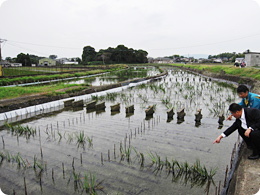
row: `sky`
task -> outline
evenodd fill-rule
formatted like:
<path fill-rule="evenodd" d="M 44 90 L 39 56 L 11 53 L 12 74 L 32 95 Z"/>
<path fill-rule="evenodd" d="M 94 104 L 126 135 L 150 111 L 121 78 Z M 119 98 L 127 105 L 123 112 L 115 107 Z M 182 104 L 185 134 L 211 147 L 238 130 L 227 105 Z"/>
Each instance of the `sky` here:
<path fill-rule="evenodd" d="M 0 39 L 4 40 L 1 45 L 2 58 L 11 57 L 15 57 L 20 53 L 30 54 L 45 57 L 52 55 L 56 55 L 60 58 L 81 57 L 84 46 L 91 46 L 97 51 L 111 47 L 115 48 L 119 45 L 124 45 L 129 48 L 146 50 L 148 53 L 148 57 L 161 57 L 175 55 L 182 55 L 188 57 L 208 57 L 208 55 L 215 55 L 226 52 L 231 52 L 242 53 L 247 50 L 255 52 L 260 52 L 260 0 L 108 0 L 0 0 Z"/>

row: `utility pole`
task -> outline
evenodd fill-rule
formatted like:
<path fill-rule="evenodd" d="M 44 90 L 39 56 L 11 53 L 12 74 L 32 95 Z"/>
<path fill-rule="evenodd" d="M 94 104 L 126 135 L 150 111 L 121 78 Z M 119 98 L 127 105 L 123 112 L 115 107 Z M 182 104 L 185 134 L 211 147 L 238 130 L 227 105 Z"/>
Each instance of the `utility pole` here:
<path fill-rule="evenodd" d="M 4 39 L 1 39 L 0 37 L 0 62 L 2 62 L 2 58 L 1 49 L 1 43 L 3 43 L 8 40 Z"/>
<path fill-rule="evenodd" d="M 1 48 L 1 43 L 5 42 L 6 41 L 8 40 L 2 39 L 0 37 L 0 77 L 3 76 L 2 66 L 1 63 L 2 65 L 2 61 Z"/>

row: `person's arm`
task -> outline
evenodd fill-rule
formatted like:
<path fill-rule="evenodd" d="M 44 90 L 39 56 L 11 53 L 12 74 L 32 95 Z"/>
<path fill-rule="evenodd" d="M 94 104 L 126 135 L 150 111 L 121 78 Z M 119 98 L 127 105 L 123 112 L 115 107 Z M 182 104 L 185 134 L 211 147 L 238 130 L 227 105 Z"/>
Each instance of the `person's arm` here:
<path fill-rule="evenodd" d="M 213 144 L 217 143 L 221 143 L 220 142 L 223 137 L 227 137 L 226 136 L 223 132 L 221 135 L 219 135 L 213 143 Z"/>
<path fill-rule="evenodd" d="M 249 137 L 250 134 L 252 130 L 253 129 L 249 128 L 245 131 L 244 135 L 247 137 Z"/>
<path fill-rule="evenodd" d="M 244 108 L 245 107 L 247 106 L 245 105 L 244 100 L 245 98 L 243 98 L 240 103 L 237 103 Z"/>
<path fill-rule="evenodd" d="M 223 137 L 228 136 L 234 132 L 234 131 L 238 129 L 238 119 L 236 119 L 236 121 L 228 128 L 224 131 L 222 135 L 224 134 L 225 136 Z"/>
<path fill-rule="evenodd" d="M 231 120 L 232 119 L 232 115 L 229 115 L 226 120 Z"/>

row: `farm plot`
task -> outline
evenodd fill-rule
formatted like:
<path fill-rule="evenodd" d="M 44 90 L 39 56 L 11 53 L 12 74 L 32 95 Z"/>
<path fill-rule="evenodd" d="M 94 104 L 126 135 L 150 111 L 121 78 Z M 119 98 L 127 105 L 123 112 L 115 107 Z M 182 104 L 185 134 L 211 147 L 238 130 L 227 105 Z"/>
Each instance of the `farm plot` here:
<path fill-rule="evenodd" d="M 100 194 L 215 194 L 217 188 L 224 185 L 226 167 L 230 164 L 231 155 L 234 144 L 237 140 L 237 135 L 232 135 L 220 144 L 214 146 L 212 142 L 222 131 L 218 123 L 218 115 L 222 113 L 226 114 L 228 106 L 231 102 L 239 102 L 235 90 L 222 83 L 212 82 L 207 79 L 181 71 L 172 69 L 167 77 L 150 83 L 144 84 L 114 93 L 110 93 L 105 96 L 86 96 L 85 103 L 94 100 L 98 102 L 105 102 L 106 108 L 100 111 L 83 108 L 67 110 L 48 116 L 33 120 L 17 125 L 7 124 L 0 134 L 2 138 L 0 162 L 1 162 L 0 183 L 2 191 L 8 194 L 16 193 L 21 194 L 79 194 L 83 193 Z M 177 120 L 176 113 L 171 121 L 167 118 L 167 112 L 168 108 L 174 108 L 175 113 L 180 109 L 184 108 L 186 115 L 183 120 Z M 200 126 L 195 124 L 195 114 L 198 109 L 202 109 L 202 117 Z M 146 116 L 145 111 L 148 106 L 152 106 L 156 109 L 152 116 Z M 111 113 L 110 106 L 120 103 L 120 111 Z M 134 104 L 134 114 L 125 114 L 125 108 Z M 232 122 L 224 121 L 224 128 L 228 127 Z"/>
<path fill-rule="evenodd" d="M 136 67 L 130 67 L 129 69 L 125 70 L 116 71 L 107 73 L 100 76 L 92 77 L 88 77 L 83 79 L 79 79 L 65 83 L 68 84 L 88 84 L 94 86 L 99 86 L 103 85 L 114 84 L 120 82 L 138 78 L 144 78 L 150 76 L 154 76 L 160 73 L 158 69 L 159 68 L 151 67 L 145 67 L 140 66 Z"/>

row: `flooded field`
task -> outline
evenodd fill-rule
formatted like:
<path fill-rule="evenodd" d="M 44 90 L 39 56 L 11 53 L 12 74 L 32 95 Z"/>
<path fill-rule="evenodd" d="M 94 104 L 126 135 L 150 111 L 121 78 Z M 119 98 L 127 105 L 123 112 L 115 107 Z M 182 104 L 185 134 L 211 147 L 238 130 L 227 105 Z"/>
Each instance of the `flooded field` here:
<path fill-rule="evenodd" d="M 126 70 L 122 70 L 114 72 L 103 74 L 100 76 L 93 77 L 91 76 L 86 77 L 88 78 L 74 80 L 74 81 L 67 82 L 67 84 L 88 84 L 94 86 L 99 86 L 103 85 L 114 84 L 119 82 L 126 81 L 130 79 L 142 78 L 150 76 L 154 76 L 160 73 L 159 70 L 154 67 L 150 66 L 152 67 L 130 67 L 130 68 Z"/>
<path fill-rule="evenodd" d="M 218 117 L 222 112 L 226 117 L 228 107 L 230 103 L 239 101 L 235 90 L 224 83 L 218 83 L 205 78 L 175 69 L 169 69 L 169 75 L 157 81 L 141 84 L 133 87 L 111 90 L 107 93 L 99 93 L 92 95 L 81 96 L 85 106 L 89 101 L 105 102 L 106 108 L 101 110 L 87 109 L 86 106 L 75 109 L 66 109 L 42 117 L 38 117 L 18 125 L 6 125 L 0 133 L 2 143 L 0 145 L 0 186 L 3 192 L 7 194 L 67 194 L 154 194 L 215 194 L 216 188 L 224 183 L 226 167 L 230 165 L 230 160 L 233 147 L 239 136 L 235 133 L 228 138 L 222 140 L 221 144 L 212 144 L 216 137 L 234 121 L 224 121 L 224 127 L 219 127 Z M 200 124 L 195 124 L 195 113 L 201 108 L 202 119 Z M 184 120 L 177 120 L 177 111 L 183 108 L 185 113 Z M 151 116 L 147 116 L 145 111 L 149 106 L 153 106 L 156 112 Z M 168 119 L 167 112 L 172 107 L 175 113 L 172 119 Z M 120 103 L 120 109 L 116 112 L 111 112 L 111 106 Z M 134 105 L 134 113 L 126 114 L 126 107 Z"/>

